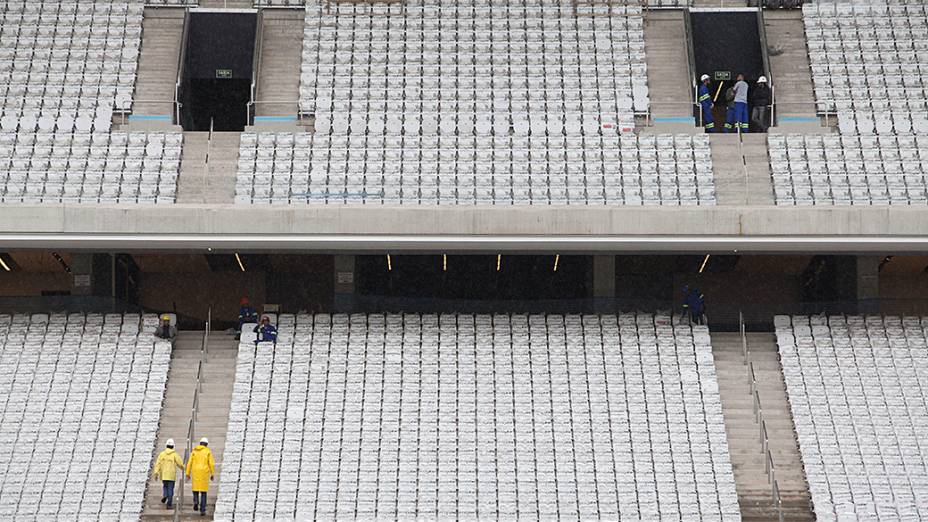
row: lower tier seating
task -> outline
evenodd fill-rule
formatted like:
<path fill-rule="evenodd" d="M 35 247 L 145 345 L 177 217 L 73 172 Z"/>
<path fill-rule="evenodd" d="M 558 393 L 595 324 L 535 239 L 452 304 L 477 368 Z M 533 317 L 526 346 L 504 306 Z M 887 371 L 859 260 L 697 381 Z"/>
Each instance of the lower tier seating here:
<path fill-rule="evenodd" d="M 327 315 L 281 315 L 277 345 L 244 341 L 240 348 L 215 520 L 320 519 L 543 519 L 740 520 L 708 331 L 704 327 L 672 326 L 668 316 L 641 314 L 597 316 L 561 315 Z"/>
<path fill-rule="evenodd" d="M 137 520 L 141 514 L 170 360 L 171 346 L 151 335 L 158 318 L 128 314 L 70 314 L 0 316 L 0 444 L 4 448 L 0 455 L 0 520 Z"/>
<path fill-rule="evenodd" d="M 820 521 L 845 520 L 924 520 L 928 515 L 928 466 L 925 461 L 928 423 L 928 342 L 925 335 L 928 319 L 916 317 L 837 316 L 780 316 L 776 318 L 777 338 L 788 395 L 816 517 Z"/>

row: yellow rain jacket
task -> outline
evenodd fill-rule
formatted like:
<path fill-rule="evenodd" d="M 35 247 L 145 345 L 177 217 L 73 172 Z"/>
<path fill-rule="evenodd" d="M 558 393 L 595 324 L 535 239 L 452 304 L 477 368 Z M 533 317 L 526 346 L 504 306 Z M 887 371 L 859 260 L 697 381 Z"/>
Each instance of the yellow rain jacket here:
<path fill-rule="evenodd" d="M 176 468 L 183 469 L 184 464 L 180 456 L 171 448 L 167 448 L 158 455 L 154 469 L 154 477 L 163 481 L 176 481 Z"/>
<path fill-rule="evenodd" d="M 192 491 L 199 492 L 207 492 L 210 478 L 214 476 L 214 462 L 212 454 L 207 446 L 199 445 L 193 449 L 186 466 L 186 476 L 193 479 L 191 481 Z"/>

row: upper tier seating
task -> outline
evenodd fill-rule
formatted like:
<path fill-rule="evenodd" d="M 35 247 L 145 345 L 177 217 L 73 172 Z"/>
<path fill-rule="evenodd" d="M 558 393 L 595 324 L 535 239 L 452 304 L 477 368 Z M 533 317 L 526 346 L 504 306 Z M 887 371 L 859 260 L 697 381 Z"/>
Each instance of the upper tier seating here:
<path fill-rule="evenodd" d="M 703 135 L 615 136 L 608 138 L 561 137 L 557 138 L 507 137 L 458 138 L 453 136 L 412 138 L 390 137 L 342 137 L 284 133 L 242 134 L 235 199 L 237 203 L 306 204 L 450 204 L 545 205 L 552 204 L 609 205 L 707 205 L 716 203 L 708 138 Z"/>
<path fill-rule="evenodd" d="M 778 205 L 863 205 L 878 204 L 925 205 L 928 201 L 928 136 L 871 136 L 769 135 L 768 141 L 775 196 Z"/>
<path fill-rule="evenodd" d="M 14 520 L 138 520 L 141 514 L 170 360 L 171 345 L 152 336 L 158 316 L 107 314 L 37 314 L 29 315 L 0 315 L 0 442 L 4 449 L 0 454 L 0 519 Z"/>
<path fill-rule="evenodd" d="M 61 1 L 57 0 L 10 0 L 2 3 L 2 23 L 0 27 L 0 128 L 7 132 L 19 130 L 33 132 L 38 129 L 45 131 L 109 131 L 113 110 L 131 111 L 141 39 L 142 3 L 112 0 Z"/>
<path fill-rule="evenodd" d="M 854 5 L 844 2 L 805 3 L 803 12 L 815 92 L 820 112 L 837 110 L 842 133 L 855 134 L 928 133 L 928 38 L 928 14 L 924 0 L 899 2 L 870 2 Z"/>
<path fill-rule="evenodd" d="M 740 516 L 707 328 L 671 325 L 669 316 L 642 314 L 601 316 L 557 315 L 303 315 L 281 315 L 278 343 L 255 346 L 245 334 L 239 353 L 215 520 L 319 519 L 332 520 L 512 520 L 516 518 L 590 520 L 659 520 L 740 520 Z"/>
<path fill-rule="evenodd" d="M 575 125 L 587 133 L 615 132 L 615 128 L 633 129 L 633 112 L 648 112 L 649 104 L 641 7 L 600 5 L 576 7 L 574 3 L 496 1 L 485 3 L 420 0 L 400 3 L 337 3 L 328 8 L 324 2 L 307 2 L 300 93 L 300 112 L 315 114 L 318 133 L 434 135 L 437 131 L 469 137 L 484 127 L 494 128 L 497 136 L 522 127 L 536 134 L 559 133 L 564 125 Z M 578 15 L 574 10 L 582 8 L 597 16 Z"/>
<path fill-rule="evenodd" d="M 4 203 L 174 203 L 179 170 L 183 135 L 179 133 L 103 133 L 50 134 L 42 133 L 0 133 L 0 197 Z"/>
<path fill-rule="evenodd" d="M 820 521 L 847 520 L 924 520 L 928 515 L 928 468 L 925 461 L 925 435 L 928 430 L 928 343 L 925 336 L 928 319 L 919 317 L 837 316 L 792 317 L 779 315 L 776 319 L 777 337 L 788 395 L 816 517 Z"/>

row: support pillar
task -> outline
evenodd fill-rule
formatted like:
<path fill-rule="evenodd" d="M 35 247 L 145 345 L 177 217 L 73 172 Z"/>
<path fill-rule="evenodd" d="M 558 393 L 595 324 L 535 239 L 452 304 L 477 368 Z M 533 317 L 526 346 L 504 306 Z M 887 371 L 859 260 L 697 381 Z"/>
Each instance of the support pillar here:
<path fill-rule="evenodd" d="M 355 279 L 356 267 L 354 255 L 334 255 L 334 297 L 333 304 L 334 312 L 339 313 L 346 313 L 354 311 L 355 307 Z"/>
<path fill-rule="evenodd" d="M 858 313 L 879 313 L 879 304 L 878 300 L 880 296 L 879 279 L 879 269 L 882 258 L 878 256 L 858 256 L 856 264 L 856 298 L 859 302 Z"/>
<path fill-rule="evenodd" d="M 612 255 L 597 255 L 593 257 L 593 283 L 592 288 L 596 312 L 604 312 L 609 311 L 608 301 L 616 297 L 616 258 Z"/>
<path fill-rule="evenodd" d="M 71 294 L 75 296 L 100 297 L 113 297 L 114 256 L 107 254 L 99 254 L 79 253 L 72 256 L 70 265 L 72 278 L 71 283 Z"/>

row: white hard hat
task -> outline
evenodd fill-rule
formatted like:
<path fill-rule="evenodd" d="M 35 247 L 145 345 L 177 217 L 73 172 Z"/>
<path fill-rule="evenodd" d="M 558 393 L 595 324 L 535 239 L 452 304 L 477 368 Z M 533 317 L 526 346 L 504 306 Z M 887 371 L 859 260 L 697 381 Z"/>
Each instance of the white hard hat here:
<path fill-rule="evenodd" d="M 704 81 L 710 79 L 710 77 L 708 74 L 704 74 L 700 77 L 700 81 Z"/>
<path fill-rule="evenodd" d="M 175 446 L 174 439 L 170 438 L 166 441 L 166 447 L 172 448 Z"/>
<path fill-rule="evenodd" d="M 760 76 L 757 81 L 757 83 L 767 83 L 767 78 L 764 76 Z"/>
<path fill-rule="evenodd" d="M 208 444 L 209 442 L 207 438 L 208 437 L 202 437 L 200 440 L 200 444 Z"/>

